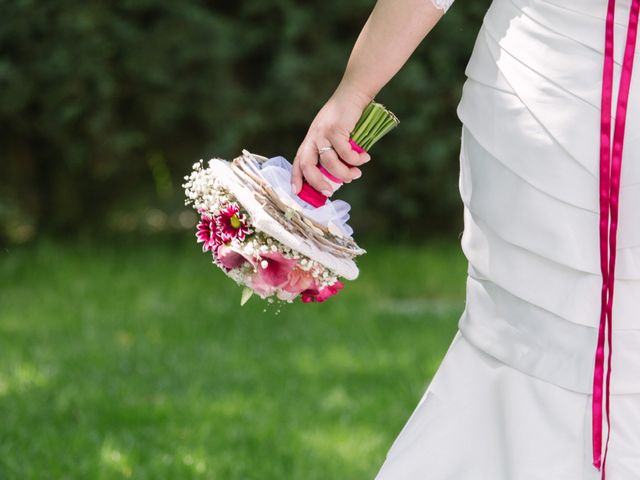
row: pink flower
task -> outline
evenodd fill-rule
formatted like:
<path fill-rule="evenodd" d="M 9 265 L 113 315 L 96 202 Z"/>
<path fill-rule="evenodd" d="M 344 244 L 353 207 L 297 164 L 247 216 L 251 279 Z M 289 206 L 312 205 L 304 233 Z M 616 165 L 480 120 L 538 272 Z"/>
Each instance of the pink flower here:
<path fill-rule="evenodd" d="M 320 290 L 320 291 L 316 297 L 316 301 L 321 302 L 338 293 L 344 286 L 338 279 L 331 285 L 327 286 Z"/>
<path fill-rule="evenodd" d="M 315 286 L 315 281 L 310 272 L 301 269 L 296 266 L 289 273 L 287 281 L 277 292 L 277 296 L 279 299 L 287 301 L 292 300 L 296 297 L 303 291 Z"/>
<path fill-rule="evenodd" d="M 258 293 L 264 296 L 269 296 L 281 289 L 289 283 L 290 275 L 297 263 L 296 259 L 285 258 L 280 252 L 270 252 L 260 253 L 260 260 L 255 263 L 256 273 L 248 280 L 248 286 Z"/>
<path fill-rule="evenodd" d="M 257 267 L 260 277 L 269 285 L 279 288 L 283 286 L 288 282 L 290 273 L 297 263 L 296 259 L 285 258 L 280 252 L 276 251 L 277 252 L 271 252 L 259 253 L 262 260 L 258 263 Z"/>
<path fill-rule="evenodd" d="M 246 234 L 250 233 L 245 214 L 241 214 L 238 204 L 234 202 L 229 202 L 215 217 L 215 221 L 221 238 L 225 243 L 237 237 L 240 241 L 244 240 Z"/>
<path fill-rule="evenodd" d="M 297 268 L 293 268 L 290 272 L 286 283 L 281 287 L 284 291 L 298 294 L 306 290 L 311 288 L 315 285 L 315 281 L 310 272 Z"/>
<path fill-rule="evenodd" d="M 275 293 L 279 299 L 287 301 L 292 300 L 306 290 L 315 286 L 315 280 L 310 272 L 297 268 L 297 261 L 293 267 L 289 270 L 286 281 L 277 288 L 277 283 L 267 276 L 256 273 L 256 278 L 252 279 L 251 287 L 257 290 L 264 295 L 270 295 Z M 273 261 L 271 261 L 271 266 L 273 269 Z"/>
<path fill-rule="evenodd" d="M 202 212 L 200 221 L 197 226 L 196 239 L 197 237 L 197 243 L 203 243 L 202 248 L 203 252 L 210 251 L 215 254 L 217 248 L 222 244 L 217 225 L 214 219 L 206 213 Z"/>
<path fill-rule="evenodd" d="M 218 263 L 228 271 L 229 270 L 240 267 L 246 262 L 248 262 L 255 266 L 255 261 L 253 257 L 247 255 L 241 250 L 229 245 L 221 244 L 217 249 L 215 256 Z"/>
<path fill-rule="evenodd" d="M 304 303 L 309 303 L 314 301 L 318 302 L 322 302 L 334 295 L 345 286 L 338 279 L 333 284 L 325 287 L 319 290 L 316 288 L 311 288 L 301 292 L 301 298 Z"/>
<path fill-rule="evenodd" d="M 260 268 L 258 265 L 258 271 L 249 278 L 247 282 L 247 286 L 251 288 L 255 292 L 265 297 L 269 296 L 275 293 L 278 289 L 274 286 L 268 283 L 259 273 Z"/>

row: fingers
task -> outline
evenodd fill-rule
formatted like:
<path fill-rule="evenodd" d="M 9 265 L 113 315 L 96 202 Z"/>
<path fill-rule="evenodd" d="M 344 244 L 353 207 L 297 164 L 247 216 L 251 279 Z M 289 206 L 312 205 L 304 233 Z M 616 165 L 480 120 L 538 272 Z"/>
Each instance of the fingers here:
<path fill-rule="evenodd" d="M 302 177 L 314 188 L 322 193 L 326 196 L 330 196 L 333 192 L 332 186 L 326 181 L 323 173 L 317 168 L 318 156 L 317 149 L 313 141 L 305 140 L 301 145 L 294 161 L 294 168 L 292 174 L 292 180 L 295 186 L 294 191 L 297 194 L 302 186 Z"/>
<path fill-rule="evenodd" d="M 371 157 L 368 153 L 364 152 L 359 154 L 354 150 L 352 148 L 349 142 L 349 136 L 338 132 L 333 132 L 329 137 L 330 144 L 334 147 L 339 157 L 346 163 L 352 166 L 359 166 L 369 161 Z"/>
<path fill-rule="evenodd" d="M 360 177 L 362 173 L 357 167 L 353 167 L 343 162 L 338 156 L 335 150 L 329 150 L 322 153 L 319 158 L 320 162 L 329 173 L 343 182 L 348 183 Z M 329 141 L 319 142 L 318 146 L 329 146 Z"/>
<path fill-rule="evenodd" d="M 318 169 L 320 163 L 331 175 L 346 183 L 358 178 L 362 175 L 362 171 L 357 167 L 369 161 L 371 157 L 367 152 L 359 153 L 353 150 L 349 142 L 349 135 L 334 128 L 323 128 L 325 135 L 318 134 L 318 130 L 304 139 L 297 152 L 293 164 L 291 183 L 292 192 L 298 195 L 304 181 L 308 182 L 313 188 L 327 196 L 333 194 L 334 188 L 322 171 Z M 325 151 L 322 155 L 318 154 L 319 147 L 333 146 L 333 150 Z"/>
<path fill-rule="evenodd" d="M 291 189 L 294 194 L 297 194 L 300 190 L 302 183 L 303 176 L 302 175 L 302 171 L 300 167 L 300 157 L 299 155 L 300 151 L 300 147 L 295 157 L 293 163 L 291 183 Z"/>

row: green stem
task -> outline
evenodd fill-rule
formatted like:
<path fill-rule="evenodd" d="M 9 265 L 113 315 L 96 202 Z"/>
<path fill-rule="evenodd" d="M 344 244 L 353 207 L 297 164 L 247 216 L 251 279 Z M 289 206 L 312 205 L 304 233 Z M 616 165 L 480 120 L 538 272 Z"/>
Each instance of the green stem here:
<path fill-rule="evenodd" d="M 350 136 L 351 139 L 363 148 L 368 151 L 371 147 L 376 142 L 399 124 L 398 118 L 381 104 L 373 101 L 367 105 L 355 126 Z"/>

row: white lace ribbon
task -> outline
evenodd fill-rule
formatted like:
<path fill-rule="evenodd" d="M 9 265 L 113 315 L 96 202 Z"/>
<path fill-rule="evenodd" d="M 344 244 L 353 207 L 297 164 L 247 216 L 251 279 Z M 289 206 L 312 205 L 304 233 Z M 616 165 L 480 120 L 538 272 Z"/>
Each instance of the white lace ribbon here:
<path fill-rule="evenodd" d="M 292 208 L 309 218 L 327 227 L 333 233 L 351 237 L 354 231 L 346 222 L 351 217 L 348 213 L 351 207 L 349 203 L 339 199 L 327 201 L 323 206 L 315 208 L 291 192 L 291 178 L 292 166 L 290 162 L 280 155 L 268 159 L 261 164 L 260 174 L 265 179 L 278 195 L 281 200 Z"/>

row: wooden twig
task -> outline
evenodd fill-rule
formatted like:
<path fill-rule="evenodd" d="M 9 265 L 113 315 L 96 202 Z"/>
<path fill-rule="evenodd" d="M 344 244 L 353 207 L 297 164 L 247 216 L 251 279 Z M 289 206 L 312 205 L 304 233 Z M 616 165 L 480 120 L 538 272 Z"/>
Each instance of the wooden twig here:
<path fill-rule="evenodd" d="M 243 149 L 243 155 L 236 158 L 231 162 L 232 171 L 242 180 L 244 185 L 252 191 L 256 199 L 275 220 L 291 233 L 313 242 L 324 250 L 338 256 L 351 258 L 367 252 L 357 245 L 351 236 L 335 235 L 324 225 L 306 216 L 283 201 L 265 180 L 261 177 L 259 165 L 268 159 L 264 156 L 254 155 Z"/>

